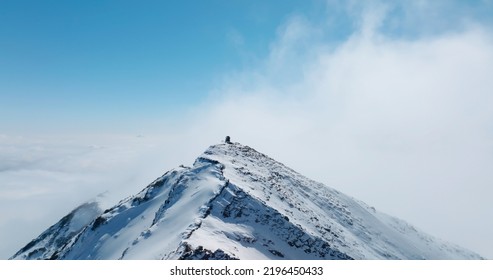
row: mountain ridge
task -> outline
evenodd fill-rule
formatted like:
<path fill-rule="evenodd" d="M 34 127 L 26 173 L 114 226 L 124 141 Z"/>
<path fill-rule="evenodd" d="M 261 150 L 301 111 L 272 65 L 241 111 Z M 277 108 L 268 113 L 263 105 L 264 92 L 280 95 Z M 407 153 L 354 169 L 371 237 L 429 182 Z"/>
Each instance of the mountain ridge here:
<path fill-rule="evenodd" d="M 210 147 L 196 159 L 192 167 L 178 167 L 167 172 L 135 195 L 129 197 L 101 213 L 60 245 L 50 243 L 45 254 L 34 254 L 32 250 L 36 245 L 47 244 L 33 240 L 34 245 L 20 250 L 11 258 L 16 259 L 253 259 L 483 259 L 478 254 L 438 239 L 416 229 L 402 220 L 387 215 L 334 189 L 305 177 L 281 163 L 247 146 L 236 143 L 221 143 Z M 48 229 L 55 234 L 63 225 L 58 223 Z"/>

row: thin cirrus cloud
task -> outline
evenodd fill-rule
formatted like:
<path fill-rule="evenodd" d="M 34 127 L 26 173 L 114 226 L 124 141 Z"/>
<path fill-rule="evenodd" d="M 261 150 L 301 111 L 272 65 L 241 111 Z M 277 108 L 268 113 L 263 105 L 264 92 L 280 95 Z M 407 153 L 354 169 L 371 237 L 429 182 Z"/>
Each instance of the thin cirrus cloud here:
<path fill-rule="evenodd" d="M 19 213 L 15 218 L 5 214 L 0 221 L 0 240 L 14 240 L 9 244 L 1 244 L 2 257 L 6 258 L 79 203 L 108 190 L 105 200 L 108 205 L 117 198 L 134 193 L 165 171 L 180 164 L 189 165 L 209 145 L 217 142 L 225 135 L 259 150 L 288 165 L 301 173 L 364 201 L 383 211 L 404 219 L 432 234 L 476 251 L 489 259 L 493 257 L 493 226 L 486 222 L 493 212 L 491 187 L 493 164 L 492 104 L 493 38 L 490 28 L 486 24 L 447 6 L 445 2 L 390 5 L 386 2 L 373 1 L 367 6 L 354 1 L 333 10 L 325 21 L 315 21 L 303 15 L 292 15 L 279 28 L 268 55 L 255 66 L 241 72 L 227 74 L 205 102 L 192 107 L 172 124 L 162 125 L 157 120 L 143 137 L 128 136 L 110 137 L 98 135 L 91 138 L 62 141 L 56 138 L 18 140 L 8 136 L 1 137 L 0 196 L 2 214 L 15 207 Z M 337 32 L 333 17 L 344 17 L 354 25 L 346 37 L 331 38 L 331 32 Z M 444 17 L 440 23 L 427 15 L 437 14 L 441 9 L 449 15 L 461 15 L 458 24 L 452 24 L 454 19 Z M 398 36 L 400 30 L 408 30 L 415 25 L 409 36 Z M 244 42 L 241 34 L 234 31 L 232 40 Z M 22 236 L 16 234 L 17 229 L 26 233 Z"/>

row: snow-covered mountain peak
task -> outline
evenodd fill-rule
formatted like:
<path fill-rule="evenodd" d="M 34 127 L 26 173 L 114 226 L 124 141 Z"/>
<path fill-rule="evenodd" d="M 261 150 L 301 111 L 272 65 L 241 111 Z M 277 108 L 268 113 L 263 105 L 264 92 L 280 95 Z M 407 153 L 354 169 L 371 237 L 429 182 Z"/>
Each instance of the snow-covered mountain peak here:
<path fill-rule="evenodd" d="M 248 146 L 237 143 L 222 143 L 210 146 L 203 154 L 199 156 L 196 162 L 202 159 L 207 159 L 216 161 L 220 162 L 224 164 L 226 163 L 233 166 L 238 167 L 242 166 L 245 167 L 249 164 L 255 164 L 259 167 L 263 168 L 267 168 L 273 165 L 283 166 L 281 167 L 288 169 L 287 167 L 264 154 L 263 154 Z"/>
<path fill-rule="evenodd" d="M 35 258 L 70 259 L 478 259 L 479 255 L 428 235 L 402 221 L 379 212 L 363 203 L 322 184 L 309 179 L 269 157 L 245 145 L 227 142 L 211 146 L 197 158 L 192 167 L 180 167 L 167 172 L 134 196 L 126 198 L 116 205 L 80 223 L 60 221 L 16 254 L 13 258 L 31 259 Z M 32 248 L 45 247 L 43 254 L 34 254 Z M 56 242 L 47 242 L 47 235 L 49 240 L 61 240 Z"/>

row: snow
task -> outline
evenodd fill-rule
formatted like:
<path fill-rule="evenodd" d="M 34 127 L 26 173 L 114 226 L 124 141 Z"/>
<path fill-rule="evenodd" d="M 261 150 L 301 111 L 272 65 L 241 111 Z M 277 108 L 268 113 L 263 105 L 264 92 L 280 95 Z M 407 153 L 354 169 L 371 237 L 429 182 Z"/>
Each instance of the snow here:
<path fill-rule="evenodd" d="M 60 222 L 49 229 L 34 241 L 32 248 L 22 249 L 14 258 L 30 259 L 41 258 L 76 259 L 175 259 L 186 258 L 263 259 L 480 259 L 479 255 L 421 232 L 405 222 L 380 212 L 369 206 L 334 189 L 313 181 L 250 147 L 235 143 L 222 143 L 210 147 L 197 159 L 192 167 L 182 167 L 169 171 L 134 196 L 125 199 L 110 209 L 96 215 L 78 215 L 69 224 Z M 43 234 L 64 241 L 59 244 L 47 243 Z M 33 252 L 33 248 L 40 248 L 44 246 L 48 248 L 45 253 Z M 73 234 L 64 235 L 67 230 Z"/>
<path fill-rule="evenodd" d="M 69 240 L 90 223 L 102 212 L 97 202 L 89 202 L 81 205 L 64 217 L 57 223 L 42 233 L 40 236 L 33 240 L 12 257 L 14 259 L 49 259 L 56 252 L 57 248 Z"/>

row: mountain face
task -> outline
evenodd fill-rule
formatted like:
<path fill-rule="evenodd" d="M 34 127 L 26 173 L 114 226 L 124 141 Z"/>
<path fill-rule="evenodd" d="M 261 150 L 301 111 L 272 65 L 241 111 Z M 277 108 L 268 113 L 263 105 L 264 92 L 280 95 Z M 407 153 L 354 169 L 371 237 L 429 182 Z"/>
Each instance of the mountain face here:
<path fill-rule="evenodd" d="M 224 143 L 209 147 L 195 162 L 192 167 L 180 167 L 167 172 L 137 194 L 127 198 L 101 213 L 97 205 L 86 204 L 77 208 L 15 254 L 12 259 L 338 259 L 482 259 L 477 254 L 424 233 L 403 221 L 380 212 L 369 206 L 320 183 L 311 180 L 250 147 L 235 143 Z"/>
<path fill-rule="evenodd" d="M 49 259 L 53 257 L 58 249 L 63 246 L 73 237 L 94 220 L 102 211 L 96 202 L 92 202 L 88 203 L 85 203 L 75 209 L 41 234 L 40 236 L 30 242 L 11 258 L 18 259 Z"/>

